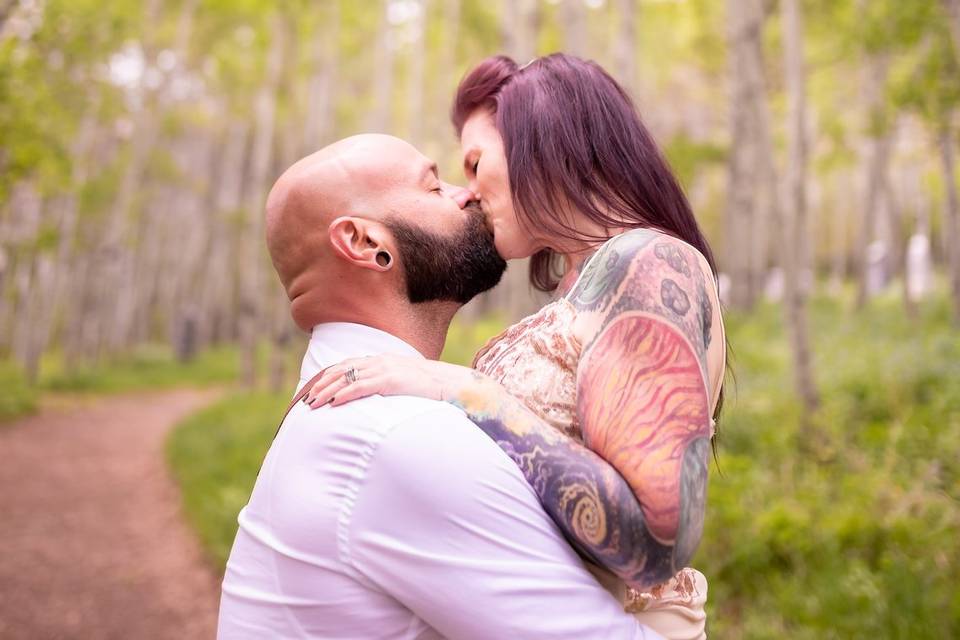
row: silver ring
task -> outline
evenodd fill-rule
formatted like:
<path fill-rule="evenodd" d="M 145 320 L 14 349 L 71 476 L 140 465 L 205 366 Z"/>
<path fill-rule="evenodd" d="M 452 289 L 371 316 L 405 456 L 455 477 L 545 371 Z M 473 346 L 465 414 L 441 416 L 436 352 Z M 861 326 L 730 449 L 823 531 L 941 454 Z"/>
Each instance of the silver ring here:
<path fill-rule="evenodd" d="M 345 372 L 344 376 L 348 384 L 356 382 L 358 378 L 358 370 L 354 367 L 352 367 Z"/>

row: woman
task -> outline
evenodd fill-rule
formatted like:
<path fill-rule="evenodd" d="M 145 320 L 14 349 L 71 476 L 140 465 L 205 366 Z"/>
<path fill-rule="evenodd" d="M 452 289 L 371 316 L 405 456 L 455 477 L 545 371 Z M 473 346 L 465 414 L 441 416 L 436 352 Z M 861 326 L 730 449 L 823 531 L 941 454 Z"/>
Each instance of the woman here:
<path fill-rule="evenodd" d="M 520 67 L 502 55 L 485 60 L 466 76 L 457 91 L 452 117 L 461 142 L 466 176 L 492 227 L 498 251 L 507 260 L 532 256 L 530 275 L 534 287 L 557 293 L 552 302 L 491 340 L 476 356 L 473 370 L 440 362 L 381 357 L 348 361 L 332 367 L 307 396 L 311 406 L 338 405 L 372 393 L 421 395 L 457 404 L 516 461 L 550 515 L 582 555 L 598 566 L 595 574 L 641 621 L 669 638 L 704 638 L 706 583 L 701 573 L 685 567 L 696 548 L 702 531 L 710 441 L 721 402 L 725 350 L 712 255 L 682 191 L 624 91 L 596 64 L 556 53 Z"/>

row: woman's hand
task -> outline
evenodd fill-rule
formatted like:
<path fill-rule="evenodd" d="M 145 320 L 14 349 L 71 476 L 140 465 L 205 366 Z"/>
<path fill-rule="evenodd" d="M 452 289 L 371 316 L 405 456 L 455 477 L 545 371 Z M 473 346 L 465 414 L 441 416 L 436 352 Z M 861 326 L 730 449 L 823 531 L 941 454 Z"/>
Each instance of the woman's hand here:
<path fill-rule="evenodd" d="M 451 401 L 459 397 L 466 388 L 478 382 L 479 374 L 467 367 L 426 359 L 401 356 L 383 355 L 349 359 L 328 368 L 304 398 L 304 402 L 313 408 L 318 408 L 328 403 L 332 406 L 337 406 L 353 400 L 375 394 L 386 395 L 410 395 L 431 399 Z"/>

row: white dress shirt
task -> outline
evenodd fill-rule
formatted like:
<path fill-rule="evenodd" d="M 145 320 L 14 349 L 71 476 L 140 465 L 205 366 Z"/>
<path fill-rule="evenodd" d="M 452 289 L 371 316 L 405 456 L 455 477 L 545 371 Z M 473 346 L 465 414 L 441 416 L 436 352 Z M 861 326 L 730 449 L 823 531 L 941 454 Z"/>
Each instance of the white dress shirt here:
<path fill-rule="evenodd" d="M 539 504 L 537 497 L 511 459 L 460 410 L 446 403 L 405 396 L 373 396 L 337 407 L 311 410 L 300 402 L 286 418 L 265 459 L 247 506 L 239 513 L 239 529 L 225 570 L 217 636 L 224 640 L 242 638 L 471 639 L 608 639 L 659 638 L 636 621 L 596 582 Z M 423 357 L 408 344 L 384 332 L 357 324 L 333 323 L 316 326 L 301 370 L 301 386 L 323 368 L 349 357 L 383 354 Z"/>

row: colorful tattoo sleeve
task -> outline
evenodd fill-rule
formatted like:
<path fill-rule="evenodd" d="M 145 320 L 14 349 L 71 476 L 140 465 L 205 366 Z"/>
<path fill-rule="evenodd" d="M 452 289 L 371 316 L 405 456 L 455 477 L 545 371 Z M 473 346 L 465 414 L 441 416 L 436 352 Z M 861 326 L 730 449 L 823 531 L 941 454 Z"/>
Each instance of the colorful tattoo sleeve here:
<path fill-rule="evenodd" d="M 538 495 L 545 508 L 578 551 L 637 587 L 646 588 L 669 579 L 690 560 L 702 533 L 710 433 L 710 404 L 706 363 L 713 308 L 695 252 L 685 244 L 649 230 L 635 230 L 616 238 L 594 255 L 568 299 L 582 312 L 600 317 L 595 334 L 586 341 L 577 373 L 577 404 L 585 446 L 550 427 L 497 384 L 485 379 L 458 402 L 473 420 L 514 459 Z"/>

